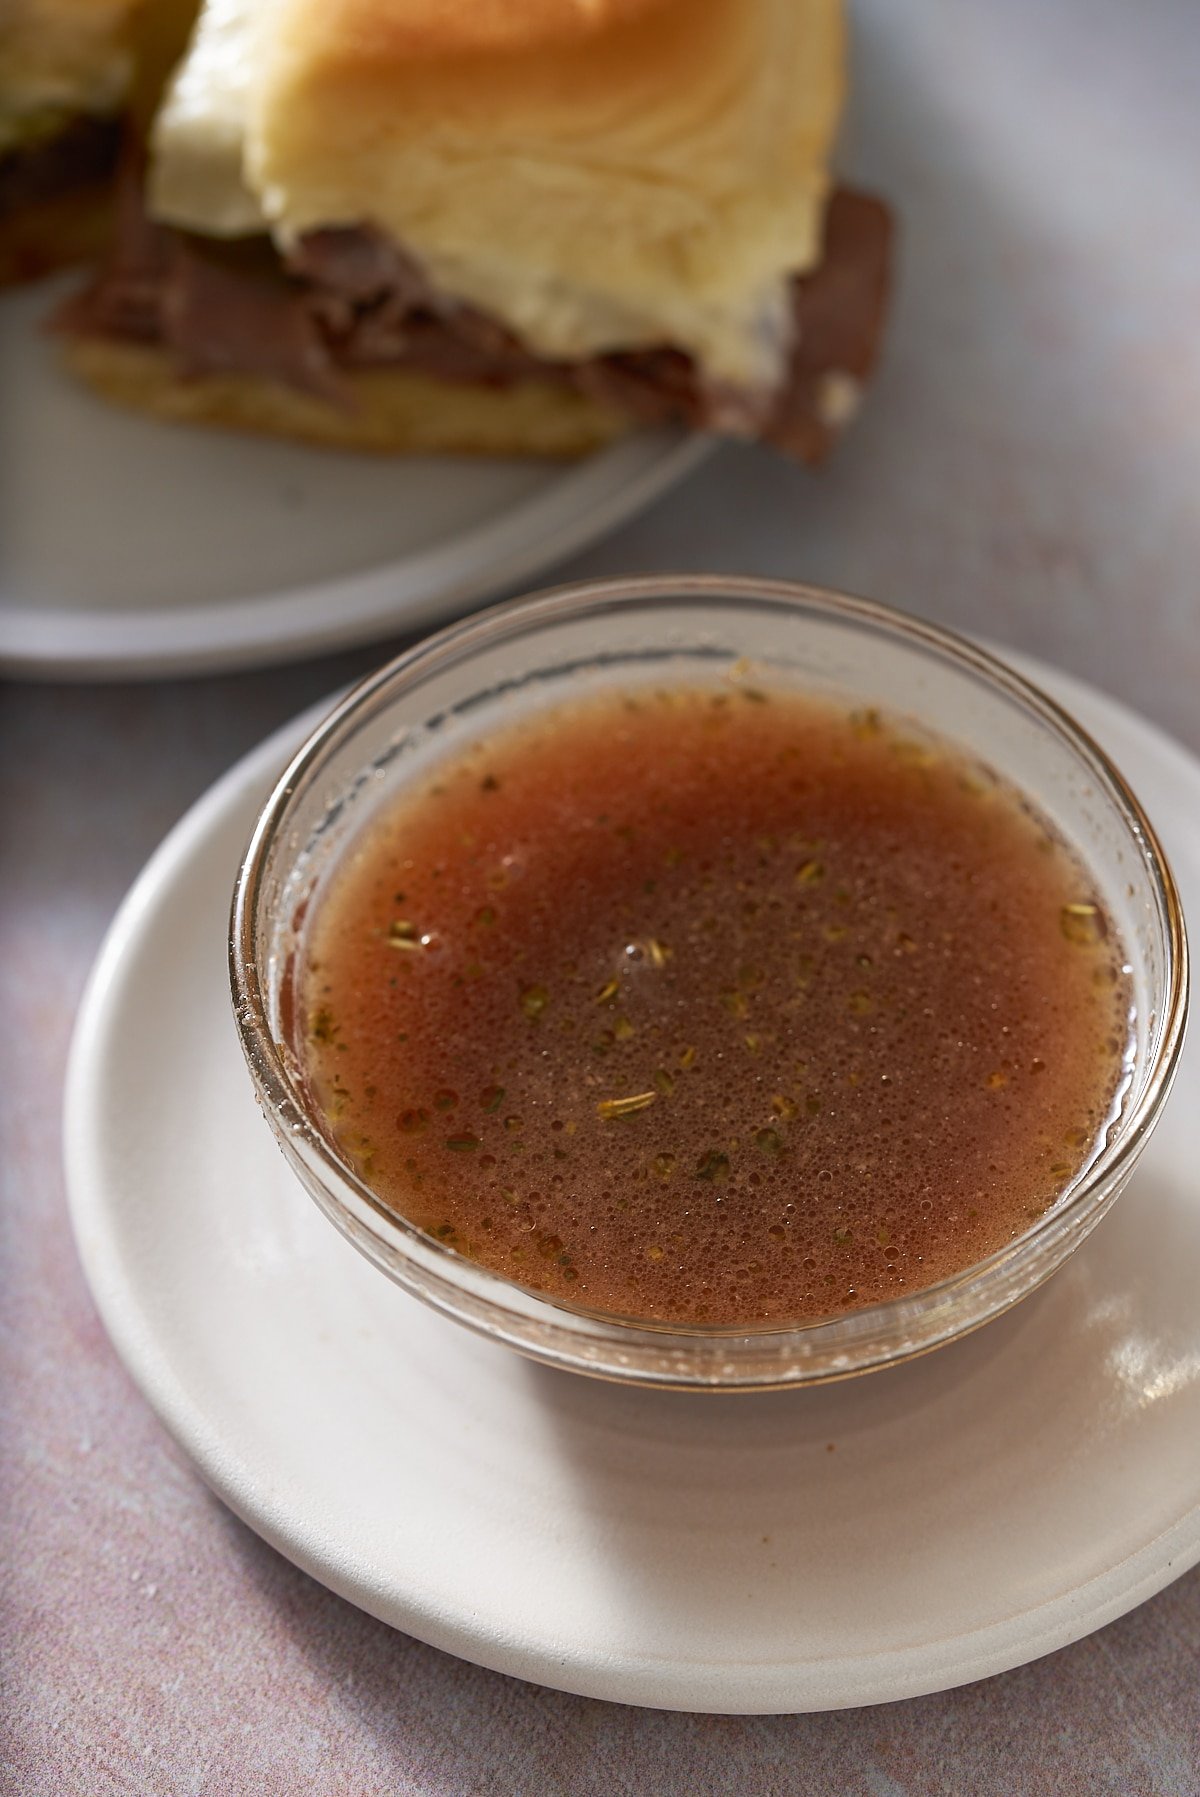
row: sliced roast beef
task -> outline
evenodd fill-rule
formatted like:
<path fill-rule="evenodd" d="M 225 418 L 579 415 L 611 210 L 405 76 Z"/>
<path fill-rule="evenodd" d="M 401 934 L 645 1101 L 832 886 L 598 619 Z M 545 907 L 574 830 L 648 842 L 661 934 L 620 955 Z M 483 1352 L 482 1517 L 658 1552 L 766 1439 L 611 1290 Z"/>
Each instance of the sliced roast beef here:
<path fill-rule="evenodd" d="M 126 157 L 115 184 L 113 232 L 107 258 L 81 291 L 67 300 L 54 318 L 55 326 L 71 334 L 149 343 L 162 342 L 165 290 L 171 264 L 172 248 L 177 235 L 149 219 L 144 203 L 141 161 Z"/>
<path fill-rule="evenodd" d="M 195 240 L 180 236 L 171 244 L 169 268 L 162 288 L 160 316 L 163 342 L 174 354 L 184 378 L 252 371 L 258 375 L 289 384 L 335 404 L 348 404 L 344 383 L 340 382 L 319 322 L 303 290 L 281 281 L 274 266 L 256 269 L 239 256 L 218 257 L 197 249 Z"/>
<path fill-rule="evenodd" d="M 835 437 L 875 359 L 888 291 L 890 216 L 880 201 L 840 189 L 829 205 L 821 266 L 794 282 L 795 334 L 787 381 L 777 394 L 755 394 L 707 383 L 691 356 L 669 346 L 566 362 L 537 357 L 495 319 L 438 293 L 400 247 L 368 226 L 323 230 L 305 235 L 283 261 L 267 239 L 229 246 L 153 224 L 144 213 L 141 171 L 132 163 L 123 176 L 117 242 L 105 267 L 59 315 L 58 327 L 74 333 L 161 344 L 171 352 L 182 378 L 241 372 L 284 382 L 336 404 L 352 404 L 344 370 L 400 365 L 451 380 L 503 386 L 533 377 L 558 383 L 602 399 L 641 422 L 668 422 L 766 440 L 805 461 L 818 461 Z"/>
<path fill-rule="evenodd" d="M 121 134 L 119 124 L 113 120 L 79 116 L 49 135 L 17 147 L 0 156 L 0 219 L 24 206 L 51 200 L 76 188 L 108 177 L 116 163 Z"/>
<path fill-rule="evenodd" d="M 873 197 L 845 189 L 835 192 L 827 209 L 822 263 L 817 270 L 795 283 L 797 328 L 788 371 L 763 434 L 766 440 L 789 455 L 806 462 L 819 462 L 855 409 L 862 390 L 873 369 L 882 335 L 890 283 L 891 219 L 887 208 Z"/>
<path fill-rule="evenodd" d="M 376 231 L 361 227 L 325 228 L 305 234 L 288 256 L 289 269 L 321 290 L 329 290 L 355 305 L 371 305 L 392 297 L 411 310 L 421 307 L 431 311 L 438 309 L 438 296 L 414 261 L 392 240 Z"/>

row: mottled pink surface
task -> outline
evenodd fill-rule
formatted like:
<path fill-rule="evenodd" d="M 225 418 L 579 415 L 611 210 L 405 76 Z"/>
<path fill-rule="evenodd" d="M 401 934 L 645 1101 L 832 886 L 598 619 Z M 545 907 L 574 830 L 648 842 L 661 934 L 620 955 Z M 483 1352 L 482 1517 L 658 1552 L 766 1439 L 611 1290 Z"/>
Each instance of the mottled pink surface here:
<path fill-rule="evenodd" d="M 168 826 L 233 758 L 294 711 L 381 657 L 382 650 L 284 672 L 147 688 L 7 688 L 0 692 L 0 1127 L 3 1143 L 0 1525 L 3 1535 L 3 1791 L 33 1797 L 105 1794 L 478 1793 L 868 1793 L 875 1797 L 954 1793 L 1200 1793 L 1200 1571 L 1086 1642 L 985 1684 L 884 1708 L 805 1718 L 722 1719 L 629 1710 L 539 1690 L 446 1658 L 364 1617 L 290 1567 L 212 1499 L 135 1393 L 96 1321 L 68 1235 L 57 1144 L 61 1082 L 73 1013 L 91 959 L 122 893 Z M 1054 7 L 875 0 L 859 9 L 859 89 L 847 156 L 856 173 L 893 195 L 903 219 L 904 274 L 889 357 L 871 407 L 834 466 L 815 479 L 756 452 L 725 451 L 682 491 L 568 571 L 680 565 L 792 574 L 855 588 L 1039 653 L 1120 696 L 1200 750 L 1200 107 L 1200 13 L 1186 0 L 1132 8 L 1113 0 L 1074 0 Z"/>

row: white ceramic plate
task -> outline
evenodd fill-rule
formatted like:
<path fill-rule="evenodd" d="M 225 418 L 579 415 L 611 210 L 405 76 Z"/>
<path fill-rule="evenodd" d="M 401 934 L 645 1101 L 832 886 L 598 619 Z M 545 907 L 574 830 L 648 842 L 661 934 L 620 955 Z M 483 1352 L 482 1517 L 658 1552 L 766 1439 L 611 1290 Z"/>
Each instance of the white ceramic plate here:
<path fill-rule="evenodd" d="M 1120 1204 L 1075 1257 L 1040 1293 L 972 1337 L 898 1370 L 807 1392 L 730 1398 L 631 1391 L 536 1367 L 433 1314 L 386 1281 L 325 1222 L 286 1169 L 256 1108 L 230 1016 L 225 969 L 226 912 L 236 864 L 255 811 L 298 731 L 276 737 L 231 772 L 178 826 L 147 867 L 112 927 L 81 1011 L 68 1079 L 64 1142 L 73 1221 L 91 1289 L 118 1350 L 158 1414 L 229 1506 L 293 1561 L 366 1610 L 437 1646 L 514 1675 L 606 1699 L 702 1711 L 781 1712 L 871 1703 L 949 1687 L 1026 1661 L 1075 1639 L 1139 1603 L 1200 1558 L 1200 1056 L 1187 1053 L 1168 1112 Z M 1149 726 L 1093 692 L 1041 671 L 1122 765 L 1159 824 L 1194 916 L 1200 896 L 1200 766 Z"/>
<path fill-rule="evenodd" d="M 0 308 L 0 669 L 14 674 L 96 678 L 195 673 L 280 661 L 416 629 L 475 600 L 518 584 L 611 529 L 652 500 L 709 453 L 709 441 L 669 431 L 642 432 L 579 463 L 463 458 L 371 458 L 170 426 L 108 408 L 65 376 L 39 326 L 51 303 L 43 286 L 5 297 Z"/>

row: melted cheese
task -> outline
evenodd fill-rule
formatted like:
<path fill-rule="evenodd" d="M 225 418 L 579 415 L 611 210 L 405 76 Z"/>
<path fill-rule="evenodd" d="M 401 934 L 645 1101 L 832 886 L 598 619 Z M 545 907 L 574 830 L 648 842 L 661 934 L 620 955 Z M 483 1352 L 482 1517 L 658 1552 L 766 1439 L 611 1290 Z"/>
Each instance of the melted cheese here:
<path fill-rule="evenodd" d="M 248 105 L 254 70 L 254 28 L 257 16 L 256 0 L 208 0 L 198 19 L 189 50 L 172 79 L 154 128 L 150 199 L 155 214 L 182 227 L 217 236 L 245 235 L 266 230 L 266 217 L 244 174 Z"/>

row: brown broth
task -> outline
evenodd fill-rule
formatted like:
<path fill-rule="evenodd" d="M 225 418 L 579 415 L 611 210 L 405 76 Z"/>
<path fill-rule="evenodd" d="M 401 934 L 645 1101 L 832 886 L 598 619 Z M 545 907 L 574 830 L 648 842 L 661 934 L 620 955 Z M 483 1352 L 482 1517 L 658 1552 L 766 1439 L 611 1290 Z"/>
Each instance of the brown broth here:
<path fill-rule="evenodd" d="M 319 899 L 307 932 L 300 1007 L 309 1087 L 342 1154 L 392 1208 L 465 1255 L 558 1301 L 631 1318 L 746 1326 L 825 1317 L 927 1287 L 1004 1247 L 1052 1204 L 1094 1153 L 1116 1104 L 1130 1024 L 1128 972 L 1085 869 L 1033 808 L 985 769 L 910 727 L 809 699 L 735 686 L 605 695 L 504 728 L 386 806 L 352 845 Z"/>

